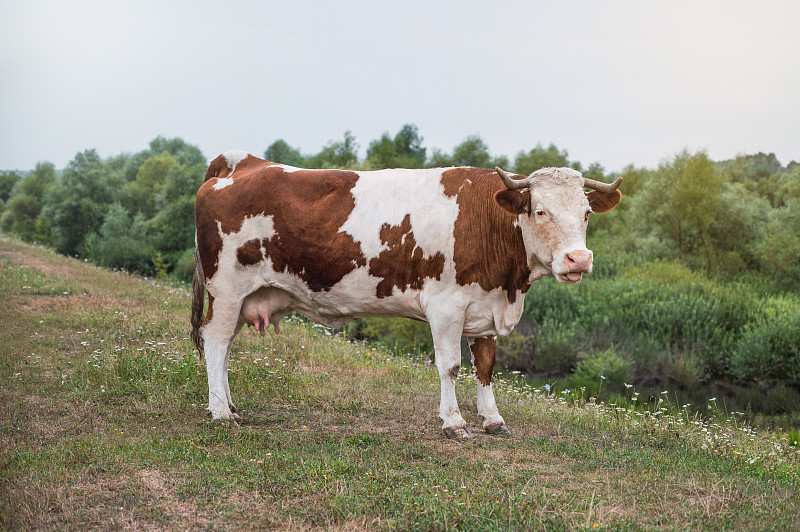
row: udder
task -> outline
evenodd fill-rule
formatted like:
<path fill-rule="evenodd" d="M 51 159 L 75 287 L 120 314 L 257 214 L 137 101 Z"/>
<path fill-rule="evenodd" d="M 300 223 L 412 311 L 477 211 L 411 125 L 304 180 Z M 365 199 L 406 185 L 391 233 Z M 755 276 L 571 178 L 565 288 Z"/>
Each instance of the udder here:
<path fill-rule="evenodd" d="M 289 312 L 290 297 L 282 290 L 271 288 L 262 288 L 246 297 L 242 305 L 240 314 L 242 318 L 248 326 L 253 326 L 257 332 L 259 332 L 263 338 L 267 329 L 272 325 L 276 334 L 280 333 L 280 319 Z"/>

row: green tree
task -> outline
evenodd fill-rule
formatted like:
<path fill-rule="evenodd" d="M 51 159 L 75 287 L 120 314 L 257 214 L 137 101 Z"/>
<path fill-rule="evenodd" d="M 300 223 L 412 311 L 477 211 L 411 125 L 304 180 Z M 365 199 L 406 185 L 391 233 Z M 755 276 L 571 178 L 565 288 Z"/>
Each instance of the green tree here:
<path fill-rule="evenodd" d="M 493 161 L 489 153 L 488 147 L 479 135 L 471 135 L 454 148 L 452 158 L 454 165 L 459 166 L 468 166 L 486 168 L 491 167 Z"/>
<path fill-rule="evenodd" d="M 59 252 L 71 255 L 82 252 L 86 236 L 98 230 L 113 199 L 114 192 L 119 189 L 123 181 L 123 175 L 116 173 L 111 173 L 94 149 L 79 152 L 64 171 L 62 178 L 46 189 L 44 196 L 43 214 L 49 221 L 54 245 Z"/>
<path fill-rule="evenodd" d="M 126 209 L 133 213 L 141 212 L 148 218 L 155 214 L 156 206 L 155 201 L 166 181 L 169 171 L 179 163 L 172 155 L 165 151 L 160 154 L 151 156 L 141 165 L 134 180 L 125 185 L 120 196 Z"/>
<path fill-rule="evenodd" d="M 170 167 L 167 172 L 160 190 L 156 198 L 155 202 L 157 210 L 163 209 L 171 202 L 178 201 L 183 197 L 188 196 L 193 200 L 199 188 L 203 182 L 206 168 L 198 166 L 186 166 L 177 164 Z"/>
<path fill-rule="evenodd" d="M 710 229 L 715 220 L 722 215 L 722 203 L 721 198 L 723 178 L 716 170 L 704 151 L 693 154 L 683 150 L 669 162 L 662 163 L 656 171 L 649 174 L 649 178 L 633 201 L 632 208 L 636 226 L 657 237 L 672 243 L 675 251 L 686 259 L 690 259 L 699 252 L 708 272 L 712 269 L 713 250 Z"/>
<path fill-rule="evenodd" d="M 455 163 L 453 157 L 445 152 L 435 147 L 432 151 L 430 158 L 428 162 L 428 166 L 437 168 L 440 167 L 448 167 L 455 166 Z"/>
<path fill-rule="evenodd" d="M 150 156 L 159 155 L 165 152 L 173 156 L 178 163 L 185 166 L 206 166 L 206 158 L 198 147 L 189 144 L 179 137 L 171 138 L 165 138 L 160 136 L 153 139 L 150 143 Z"/>
<path fill-rule="evenodd" d="M 565 150 L 560 150 L 552 143 L 545 149 L 540 142 L 528 152 L 520 151 L 515 158 L 514 165 L 515 171 L 520 174 L 528 175 L 539 169 L 547 167 L 567 167 L 571 166 L 568 159 L 568 152 Z"/>
<path fill-rule="evenodd" d="M 350 168 L 356 165 L 358 161 L 357 153 L 358 147 L 355 138 L 350 131 L 345 131 L 343 140 L 339 141 L 331 141 L 325 146 L 319 154 L 309 157 L 305 165 L 312 168 Z"/>
<path fill-rule="evenodd" d="M 195 226 L 195 202 L 193 196 L 183 195 L 166 204 L 154 217 L 147 221 L 146 232 L 150 243 L 156 251 L 162 253 L 163 258 L 170 266 L 174 266 L 178 256 L 186 249 L 193 246 Z"/>
<path fill-rule="evenodd" d="M 387 131 L 380 138 L 371 142 L 367 150 L 367 163 L 369 167 L 375 169 L 396 168 L 401 166 L 397 151 L 397 146 Z"/>
<path fill-rule="evenodd" d="M 763 271 L 776 278 L 781 285 L 788 286 L 800 286 L 800 196 L 788 200 L 784 206 L 774 209 L 770 212 L 766 223 L 763 227 L 764 236 L 756 242 L 754 251 Z"/>
<path fill-rule="evenodd" d="M 264 153 L 264 158 L 270 161 L 297 167 L 302 167 L 305 162 L 305 158 L 298 149 L 291 147 L 287 142 L 282 139 L 278 139 L 267 148 Z"/>
<path fill-rule="evenodd" d="M 599 163 L 595 162 L 591 163 L 588 169 L 582 171 L 582 174 L 584 177 L 600 181 L 605 181 L 604 169 Z M 579 165 L 579 163 L 573 163 L 573 165 Z"/>
<path fill-rule="evenodd" d="M 770 175 L 759 180 L 755 186 L 748 189 L 753 191 L 758 195 L 767 199 L 773 206 L 778 207 L 783 206 L 792 199 L 800 198 L 800 167 L 795 167 L 792 171 L 782 172 Z"/>
<path fill-rule="evenodd" d="M 16 182 L 0 219 L 0 227 L 3 231 L 12 232 L 24 240 L 31 242 L 45 242 L 47 238 L 46 224 L 44 219 L 40 219 L 43 203 L 43 197 L 45 189 L 57 180 L 54 167 L 51 163 L 42 162 L 37 164 L 36 168 L 24 178 Z"/>
<path fill-rule="evenodd" d="M 745 183 L 724 181 L 720 196 L 721 205 L 720 209 L 724 211 L 724 215 L 715 217 L 709 226 L 708 230 L 716 258 L 717 270 L 732 277 L 738 276 L 745 270 L 758 269 L 757 255 L 775 209 L 772 208 L 766 199 L 754 194 L 748 190 Z"/>
<path fill-rule="evenodd" d="M 6 202 L 9 198 L 14 187 L 22 178 L 14 172 L 2 172 L 0 175 L 0 202 Z"/>
<path fill-rule="evenodd" d="M 420 168 L 425 165 L 426 157 L 426 148 L 422 146 L 423 137 L 420 136 L 417 126 L 413 124 L 405 124 L 395 136 L 394 141 L 397 156 L 399 160 L 399 166 L 406 168 Z"/>
<path fill-rule="evenodd" d="M 145 239 L 144 227 L 145 223 L 144 218 L 140 213 L 133 220 L 127 210 L 119 203 L 113 203 L 108 209 L 98 233 L 94 233 L 88 236 L 86 246 L 89 256 L 98 263 L 107 267 L 144 272 L 152 268 L 150 261 L 153 254 L 152 246 Z"/>

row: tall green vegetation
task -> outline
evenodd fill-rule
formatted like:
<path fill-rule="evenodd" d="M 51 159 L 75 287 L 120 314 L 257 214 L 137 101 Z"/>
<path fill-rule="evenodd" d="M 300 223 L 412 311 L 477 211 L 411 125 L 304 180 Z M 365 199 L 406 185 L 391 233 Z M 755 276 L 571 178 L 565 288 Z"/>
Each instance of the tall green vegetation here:
<path fill-rule="evenodd" d="M 607 215 L 592 217 L 587 244 L 596 252 L 595 273 L 579 286 L 560 286 L 552 278 L 535 282 L 526 299 L 525 317 L 517 332 L 499 342 L 499 360 L 506 366 L 577 387 L 623 391 L 626 383 L 690 390 L 722 382 L 735 386 L 754 386 L 776 412 L 800 407 L 800 163 L 781 164 L 773 154 L 742 155 L 727 161 L 713 162 L 705 152 L 684 151 L 664 160 L 657 168 L 626 167 L 622 172 L 624 201 Z M 0 173 L 0 230 L 103 265 L 176 280 L 188 280 L 192 269 L 194 237 L 194 196 L 205 175 L 207 157 L 182 139 L 157 137 L 144 151 L 104 159 L 91 149 L 78 153 L 61 173 L 44 161 L 23 177 L 12 172 Z M 469 135 L 449 152 L 425 147 L 418 127 L 408 123 L 393 134 L 388 131 L 366 145 L 362 159 L 356 138 L 349 130 L 314 154 L 306 154 L 279 138 L 262 153 L 267 160 L 300 167 L 370 169 L 466 165 L 503 168 L 526 175 L 545 166 L 570 166 L 597 180 L 611 179 L 597 162 L 584 165 L 556 146 L 539 144 L 510 158 L 492 153 L 480 135 Z M 432 349 L 427 326 L 402 320 L 365 320 L 353 325 L 351 332 L 407 351 Z"/>

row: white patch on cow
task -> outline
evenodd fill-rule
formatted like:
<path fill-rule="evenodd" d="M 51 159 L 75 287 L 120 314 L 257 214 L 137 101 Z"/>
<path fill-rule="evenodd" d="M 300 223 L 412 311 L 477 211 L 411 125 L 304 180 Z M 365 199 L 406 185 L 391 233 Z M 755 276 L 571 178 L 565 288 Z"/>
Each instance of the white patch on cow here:
<path fill-rule="evenodd" d="M 225 159 L 232 174 L 236 167 L 239 163 L 250 155 L 249 153 L 243 150 L 229 150 L 222 155 Z"/>
<path fill-rule="evenodd" d="M 275 234 L 274 224 L 272 216 L 257 215 L 245 218 L 239 231 L 234 233 L 226 234 L 219 228 L 223 244 L 219 254 L 217 271 L 208 283 L 209 292 L 216 297 L 218 291 L 231 294 L 240 294 L 242 298 L 258 288 L 258 281 L 247 275 L 242 275 L 238 273 L 242 268 L 237 259 L 236 252 L 247 240 L 270 238 Z M 253 265 L 248 268 L 259 268 L 261 265 Z"/>
<path fill-rule="evenodd" d="M 380 231 L 383 225 L 397 226 L 401 224 L 406 215 L 410 215 L 411 228 L 416 242 L 426 258 L 440 252 L 444 255 L 447 263 L 452 263 L 454 240 L 453 229 L 458 213 L 456 198 L 446 196 L 441 181 L 442 169 L 405 170 L 390 169 L 371 172 L 358 172 L 359 178 L 351 192 L 355 200 L 355 208 L 339 230 L 348 233 L 359 243 L 367 260 L 378 256 L 387 247 L 381 242 Z"/>
<path fill-rule="evenodd" d="M 220 190 L 234 183 L 232 175 L 224 178 L 218 178 L 216 182 L 212 187 L 215 190 Z"/>
<path fill-rule="evenodd" d="M 218 178 L 212 188 L 215 190 L 220 190 L 233 184 L 233 174 L 237 166 L 241 161 L 250 156 L 250 154 L 243 150 L 229 150 L 223 154 L 230 172 L 226 178 Z"/>
<path fill-rule="evenodd" d="M 299 171 L 320 171 L 318 170 L 314 170 L 296 167 L 288 165 L 277 163 L 272 163 L 267 167 L 277 167 L 282 169 L 286 173 L 291 173 Z"/>

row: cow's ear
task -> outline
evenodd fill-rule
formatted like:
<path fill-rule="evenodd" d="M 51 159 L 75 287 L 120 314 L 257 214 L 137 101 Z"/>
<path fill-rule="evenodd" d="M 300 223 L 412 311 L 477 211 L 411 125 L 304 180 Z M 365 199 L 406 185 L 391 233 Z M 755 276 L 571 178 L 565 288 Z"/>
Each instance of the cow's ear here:
<path fill-rule="evenodd" d="M 519 215 L 525 213 L 529 213 L 530 209 L 530 192 L 526 189 L 521 191 L 517 190 L 511 190 L 505 189 L 495 193 L 494 198 L 498 205 L 503 209 L 513 215 Z"/>
<path fill-rule="evenodd" d="M 621 202 L 621 193 L 618 189 L 610 193 L 605 193 L 597 191 L 591 191 L 586 195 L 593 213 L 604 213 L 611 210 Z"/>

